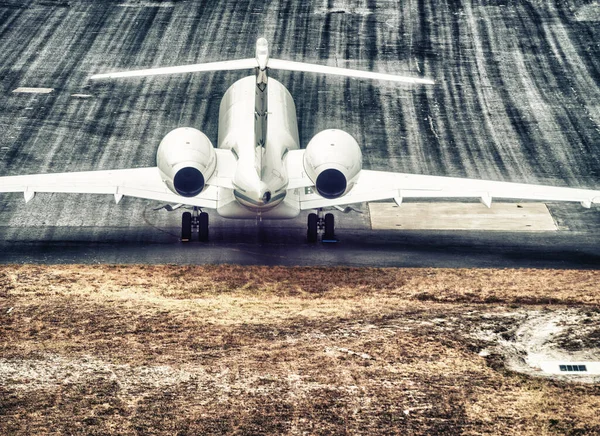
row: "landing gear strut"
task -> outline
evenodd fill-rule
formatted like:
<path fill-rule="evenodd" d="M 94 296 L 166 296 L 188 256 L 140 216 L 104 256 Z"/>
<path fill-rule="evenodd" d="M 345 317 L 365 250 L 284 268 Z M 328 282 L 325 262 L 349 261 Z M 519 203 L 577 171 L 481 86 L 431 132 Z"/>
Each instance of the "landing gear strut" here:
<path fill-rule="evenodd" d="M 309 243 L 317 242 L 319 231 L 323 231 L 322 242 L 337 242 L 334 231 L 335 223 L 334 214 L 328 213 L 323 216 L 322 210 L 320 209 L 315 213 L 310 213 L 308 216 L 308 222 L 307 239 Z"/>
<path fill-rule="evenodd" d="M 204 242 L 208 242 L 209 229 L 208 231 L 209 223 L 209 218 L 207 212 L 201 212 L 198 207 L 194 207 L 192 213 L 188 212 L 184 212 L 182 215 L 182 221 L 181 242 L 188 242 L 192 240 L 192 235 L 194 231 L 197 231 L 199 241 Z"/>

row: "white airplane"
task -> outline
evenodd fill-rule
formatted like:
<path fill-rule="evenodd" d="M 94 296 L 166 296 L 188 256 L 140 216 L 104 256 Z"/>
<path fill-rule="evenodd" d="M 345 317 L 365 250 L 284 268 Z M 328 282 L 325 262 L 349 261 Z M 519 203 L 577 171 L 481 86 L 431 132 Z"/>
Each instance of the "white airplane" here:
<path fill-rule="evenodd" d="M 314 210 L 308 217 L 307 240 L 315 243 L 321 231 L 323 241 L 334 239 L 334 216 L 330 213 L 322 214 L 325 208 L 338 208 L 362 202 L 393 199 L 399 206 L 405 198 L 447 198 L 478 199 L 489 208 L 494 197 L 540 201 L 575 201 L 588 208 L 594 203 L 600 203 L 600 191 L 548 186 L 363 170 L 360 146 L 351 135 L 341 130 L 329 129 L 316 134 L 304 149 L 300 149 L 295 104 L 288 90 L 278 81 L 268 77 L 268 72 L 275 69 L 329 74 L 416 84 L 435 84 L 432 80 L 301 63 L 269 58 L 268 42 L 262 37 L 257 41 L 255 58 L 183 66 L 94 75 L 92 80 L 207 71 L 254 69 L 255 75 L 238 80 L 226 92 L 220 104 L 217 149 L 213 146 L 208 137 L 198 130 L 189 127 L 177 128 L 166 135 L 157 149 L 157 167 L 0 177 L 0 192 L 23 192 L 27 203 L 40 192 L 113 194 L 117 204 L 124 195 L 169 203 L 168 211 L 183 206 L 193 206 L 193 213 L 183 212 L 181 241 L 190 241 L 195 230 L 202 241 L 208 240 L 208 215 L 203 209 L 214 209 L 221 217 L 244 219 L 292 219 L 305 210 Z"/>

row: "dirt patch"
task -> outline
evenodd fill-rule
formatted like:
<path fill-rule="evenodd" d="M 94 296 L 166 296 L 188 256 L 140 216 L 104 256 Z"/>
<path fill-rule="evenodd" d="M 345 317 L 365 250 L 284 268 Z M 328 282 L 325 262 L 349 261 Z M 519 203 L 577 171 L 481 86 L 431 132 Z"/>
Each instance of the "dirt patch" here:
<path fill-rule="evenodd" d="M 497 314 L 484 314 L 480 327 L 475 330 L 474 336 L 491 344 L 480 352 L 481 356 L 500 355 L 505 368 L 532 376 L 550 378 L 572 382 L 589 383 L 600 383 L 600 374 L 595 373 L 567 374 L 544 373 L 544 362 L 600 362 L 600 342 L 597 338 L 600 321 L 600 313 L 584 308 L 546 308 L 541 310 L 523 310 L 503 313 L 500 320 Z"/>
<path fill-rule="evenodd" d="M 396 269 L 133 266 L 0 266 L 0 434 L 84 433 L 93 434 L 317 433 L 408 434 L 592 434 L 600 432 L 600 389 L 597 384 L 572 383 L 573 377 L 553 380 L 537 377 L 536 356 L 598 357 L 597 340 L 600 316 L 599 271 L 465 270 Z"/>

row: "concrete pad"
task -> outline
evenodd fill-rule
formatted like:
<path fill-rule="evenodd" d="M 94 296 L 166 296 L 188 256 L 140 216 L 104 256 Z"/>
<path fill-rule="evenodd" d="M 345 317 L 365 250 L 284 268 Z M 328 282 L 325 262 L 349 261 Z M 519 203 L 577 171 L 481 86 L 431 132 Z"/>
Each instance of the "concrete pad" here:
<path fill-rule="evenodd" d="M 574 15 L 576 21 L 581 22 L 600 22 L 600 4 L 596 3 L 591 3 L 581 7 L 576 11 Z"/>
<path fill-rule="evenodd" d="M 446 202 L 442 203 L 404 203 L 399 207 L 394 203 L 369 203 L 372 228 L 376 230 L 390 230 L 394 229 L 411 230 L 484 230 L 507 231 L 557 231 L 557 227 L 545 204 L 541 203 L 493 203 L 490 209 L 479 203 L 465 203 Z"/>
<path fill-rule="evenodd" d="M 31 93 L 46 94 L 50 93 L 55 89 L 51 88 L 46 88 L 26 87 L 19 87 L 12 91 L 14 93 Z"/>

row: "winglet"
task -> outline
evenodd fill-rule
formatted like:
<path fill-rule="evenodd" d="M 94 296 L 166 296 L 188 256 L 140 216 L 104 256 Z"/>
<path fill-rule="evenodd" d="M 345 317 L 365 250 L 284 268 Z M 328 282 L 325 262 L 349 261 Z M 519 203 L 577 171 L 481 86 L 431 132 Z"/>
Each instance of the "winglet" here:
<path fill-rule="evenodd" d="M 30 191 L 28 187 L 24 192 L 24 198 L 26 203 L 27 203 L 33 199 L 35 195 L 35 191 Z"/>
<path fill-rule="evenodd" d="M 481 203 L 483 203 L 487 208 L 491 208 L 492 201 L 492 197 L 489 193 L 485 193 L 487 194 L 482 195 L 480 199 Z"/>

